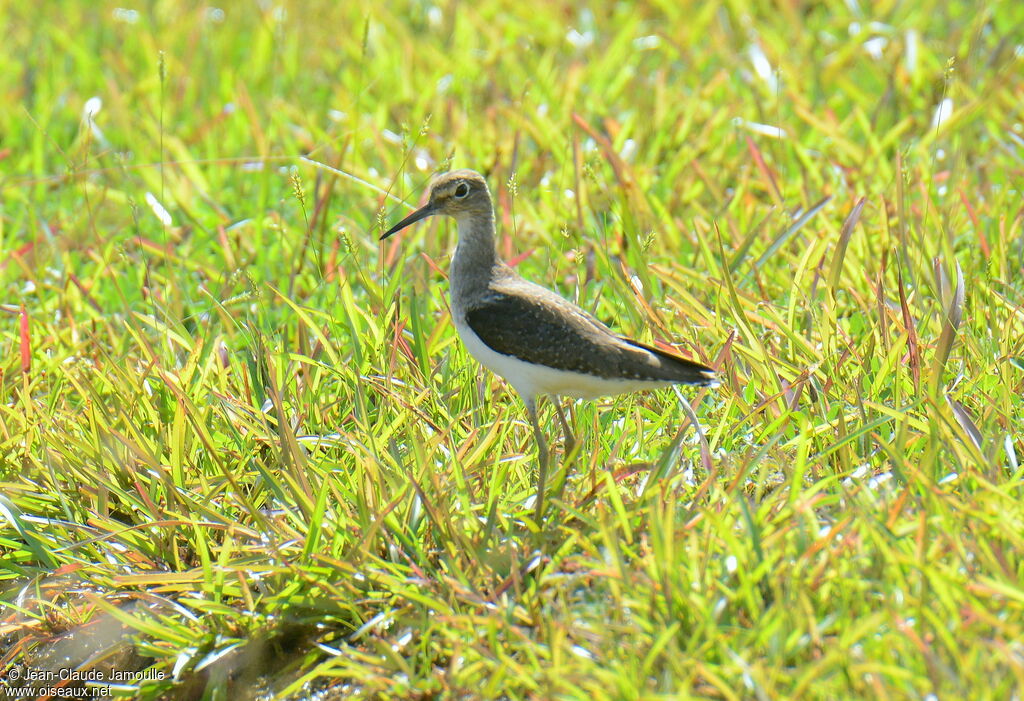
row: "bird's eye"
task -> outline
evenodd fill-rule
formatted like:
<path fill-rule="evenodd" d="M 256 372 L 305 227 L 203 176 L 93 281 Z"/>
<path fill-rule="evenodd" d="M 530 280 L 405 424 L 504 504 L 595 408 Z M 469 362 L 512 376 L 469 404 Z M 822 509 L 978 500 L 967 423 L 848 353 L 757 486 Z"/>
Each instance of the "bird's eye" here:
<path fill-rule="evenodd" d="M 454 192 L 454 196 L 460 199 L 464 198 L 468 195 L 469 191 L 469 186 L 465 183 L 460 183 L 456 188 Z"/>

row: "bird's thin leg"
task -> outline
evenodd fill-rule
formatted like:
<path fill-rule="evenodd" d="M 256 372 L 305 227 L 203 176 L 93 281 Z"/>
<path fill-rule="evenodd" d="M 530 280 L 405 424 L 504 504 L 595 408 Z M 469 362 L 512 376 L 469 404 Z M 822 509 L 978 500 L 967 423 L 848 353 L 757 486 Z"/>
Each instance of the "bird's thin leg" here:
<path fill-rule="evenodd" d="M 567 457 L 573 454 L 576 446 L 576 442 L 562 409 L 560 401 L 556 398 L 554 402 L 557 414 L 563 433 L 563 439 L 564 455 Z"/>
<path fill-rule="evenodd" d="M 556 413 L 560 422 L 563 435 L 563 464 L 564 470 L 561 474 L 561 478 L 557 483 L 556 499 L 560 500 L 562 499 L 565 487 L 568 480 L 568 470 L 570 465 L 569 461 L 575 457 L 575 452 L 577 445 L 576 441 L 560 402 L 557 397 L 553 397 Z"/>
<path fill-rule="evenodd" d="M 546 485 L 548 466 L 548 449 L 538 422 L 536 400 L 532 398 L 526 402 L 528 413 L 533 429 L 537 446 L 539 467 L 537 493 L 535 500 L 536 504 L 535 519 L 539 527 L 543 514 L 543 503 Z"/>

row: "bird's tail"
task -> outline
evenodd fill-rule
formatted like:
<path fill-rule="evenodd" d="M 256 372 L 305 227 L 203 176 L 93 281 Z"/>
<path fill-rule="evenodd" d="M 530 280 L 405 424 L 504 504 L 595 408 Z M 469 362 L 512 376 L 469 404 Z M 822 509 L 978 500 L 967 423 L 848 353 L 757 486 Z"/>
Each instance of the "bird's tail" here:
<path fill-rule="evenodd" d="M 683 384 L 714 387 L 719 384 L 717 373 L 711 368 L 663 350 L 629 339 L 623 339 L 632 345 L 654 354 L 662 362 L 662 368 L 665 372 L 666 380 Z"/>

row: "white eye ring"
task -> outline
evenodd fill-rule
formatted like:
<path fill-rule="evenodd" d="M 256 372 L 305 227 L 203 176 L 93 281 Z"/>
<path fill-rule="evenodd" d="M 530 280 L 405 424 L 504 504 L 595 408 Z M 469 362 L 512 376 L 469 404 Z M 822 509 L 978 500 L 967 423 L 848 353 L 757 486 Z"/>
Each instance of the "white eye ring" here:
<path fill-rule="evenodd" d="M 460 183 L 456 188 L 454 192 L 454 196 L 459 199 L 465 198 L 469 193 L 469 186 L 465 183 Z"/>

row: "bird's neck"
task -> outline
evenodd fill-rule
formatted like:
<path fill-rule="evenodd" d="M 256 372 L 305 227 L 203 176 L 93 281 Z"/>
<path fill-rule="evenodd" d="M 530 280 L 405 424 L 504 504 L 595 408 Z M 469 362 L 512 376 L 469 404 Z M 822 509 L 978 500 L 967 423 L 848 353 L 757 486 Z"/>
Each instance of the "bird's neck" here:
<path fill-rule="evenodd" d="M 495 225 L 493 212 L 468 214 L 457 219 L 458 243 L 452 259 L 449 277 L 453 306 L 463 307 L 466 300 L 485 291 L 491 276 L 492 270 L 498 261 L 495 249 Z"/>

